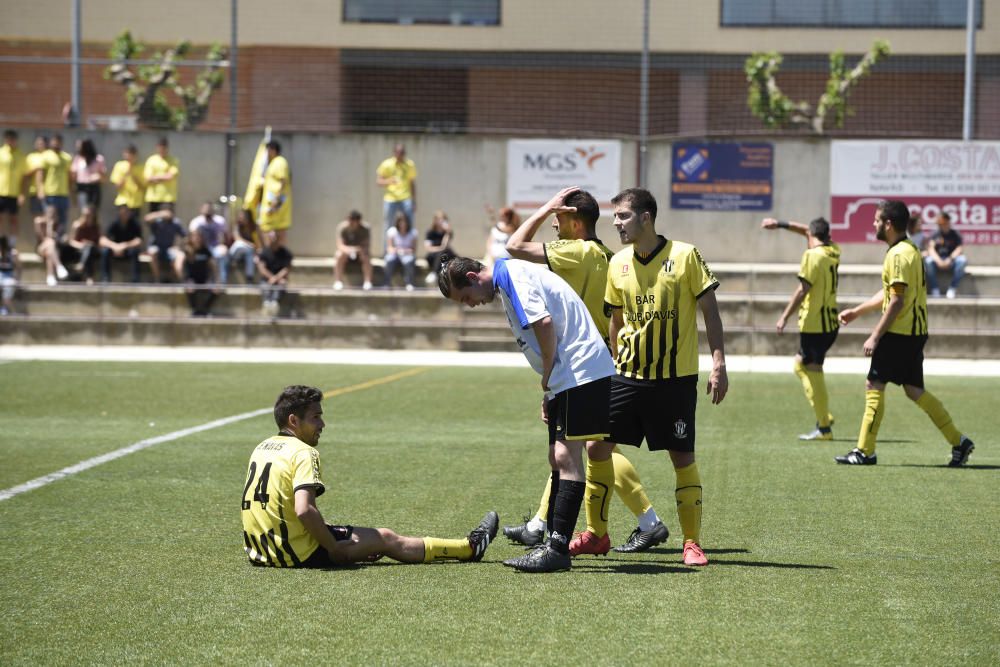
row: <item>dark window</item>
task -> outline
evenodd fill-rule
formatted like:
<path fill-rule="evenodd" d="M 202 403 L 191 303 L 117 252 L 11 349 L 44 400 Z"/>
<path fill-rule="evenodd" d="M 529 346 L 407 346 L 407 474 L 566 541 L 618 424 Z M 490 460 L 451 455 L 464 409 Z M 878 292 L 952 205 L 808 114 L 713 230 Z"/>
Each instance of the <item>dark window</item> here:
<path fill-rule="evenodd" d="M 966 24 L 967 6 L 965 0 L 721 0 L 721 26 L 793 26 L 881 28 L 963 28 Z M 976 27 L 982 27 L 982 0 L 976 0 Z"/>
<path fill-rule="evenodd" d="M 406 25 L 426 24 L 477 25 L 495 26 L 500 24 L 500 0 L 343 0 L 343 22 L 348 23 L 386 23 Z"/>

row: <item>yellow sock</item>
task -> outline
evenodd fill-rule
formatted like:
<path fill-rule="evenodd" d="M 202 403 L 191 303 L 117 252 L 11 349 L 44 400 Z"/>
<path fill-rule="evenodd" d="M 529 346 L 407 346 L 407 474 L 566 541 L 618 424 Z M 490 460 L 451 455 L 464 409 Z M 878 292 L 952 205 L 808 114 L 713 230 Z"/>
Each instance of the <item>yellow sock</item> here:
<path fill-rule="evenodd" d="M 547 478 L 547 479 L 540 502 L 539 507 L 535 517 L 544 522 L 547 518 L 549 503 L 551 488 L 551 478 Z"/>
<path fill-rule="evenodd" d="M 865 408 L 858 439 L 857 448 L 867 456 L 874 455 L 878 431 L 883 417 L 884 409 L 884 390 L 867 390 L 865 396 Z"/>
<path fill-rule="evenodd" d="M 608 518 L 608 506 L 610 499 L 610 490 L 614 483 L 615 472 L 613 463 L 611 458 L 604 461 L 595 461 L 591 459 L 587 460 L 586 479 L 585 505 L 587 529 L 598 537 L 602 537 L 607 534 Z"/>
<path fill-rule="evenodd" d="M 958 446 L 961 439 L 961 433 L 955 426 L 949 414 L 940 401 L 928 391 L 925 391 L 915 403 L 928 415 L 939 430 L 952 447 Z"/>
<path fill-rule="evenodd" d="M 472 547 L 467 539 L 445 539 L 430 537 L 423 537 L 425 551 L 424 558 L 424 562 L 427 563 L 437 560 L 468 560 L 473 554 Z"/>
<path fill-rule="evenodd" d="M 795 373 L 799 378 L 803 387 L 805 395 L 810 405 L 815 409 L 814 397 L 814 393 L 811 379 L 802 362 L 798 360 L 796 360 L 793 367 Z"/>
<path fill-rule="evenodd" d="M 696 462 L 676 470 L 676 487 L 675 494 L 677 505 L 677 512 L 685 543 L 690 541 L 699 542 L 702 516 L 702 487 Z"/>
<path fill-rule="evenodd" d="M 816 417 L 818 426 L 824 428 L 830 427 L 831 421 L 831 416 L 829 410 L 829 401 L 824 373 L 821 371 L 804 370 L 811 386 L 812 392 L 812 403 Z"/>
<path fill-rule="evenodd" d="M 652 505 L 643 487 L 636 470 L 627 457 L 622 454 L 616 445 L 611 456 L 614 469 L 614 478 L 615 490 L 619 497 L 629 510 L 637 517 L 649 510 Z"/>

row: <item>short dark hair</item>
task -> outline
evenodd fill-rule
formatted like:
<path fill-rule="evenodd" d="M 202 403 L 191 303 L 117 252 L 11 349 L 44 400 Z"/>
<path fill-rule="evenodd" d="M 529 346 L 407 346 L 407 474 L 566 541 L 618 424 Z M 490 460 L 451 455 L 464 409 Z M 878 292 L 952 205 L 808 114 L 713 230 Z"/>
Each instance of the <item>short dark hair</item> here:
<path fill-rule="evenodd" d="M 279 142 L 275 140 L 271 140 L 266 143 L 266 148 L 275 150 L 279 154 L 281 154 L 281 146 Z"/>
<path fill-rule="evenodd" d="M 809 222 L 809 231 L 810 235 L 818 239 L 824 243 L 829 243 L 830 239 L 830 224 L 824 217 L 818 217 Z"/>
<path fill-rule="evenodd" d="M 657 204 L 655 199 L 651 193 L 647 190 L 642 188 L 629 188 L 622 191 L 611 200 L 612 206 L 626 205 L 634 211 L 639 217 L 644 213 L 649 213 L 651 219 L 655 222 L 657 211 Z"/>
<path fill-rule="evenodd" d="M 165 147 L 169 146 L 168 138 L 164 137 L 160 137 L 158 140 L 156 145 Z"/>
<path fill-rule="evenodd" d="M 939 214 L 938 218 L 950 222 L 952 218 L 952 217 L 948 212 L 944 211 L 943 211 Z"/>
<path fill-rule="evenodd" d="M 438 277 L 438 285 L 441 292 L 445 297 L 450 298 L 452 291 L 464 288 L 472 284 L 466 274 L 470 272 L 478 273 L 484 269 L 485 265 L 477 260 L 465 257 L 458 257 L 445 252 L 441 257 L 441 267 Z"/>
<path fill-rule="evenodd" d="M 11 129 L 5 130 L 3 135 L 4 139 L 18 139 L 18 133 Z"/>
<path fill-rule="evenodd" d="M 357 210 L 351 210 L 348 215 L 348 219 L 357 220 L 361 220 L 362 218 L 362 214 Z"/>
<path fill-rule="evenodd" d="M 585 224 L 589 230 L 593 230 L 600 216 L 600 208 L 595 198 L 588 191 L 580 190 L 569 194 L 564 201 L 566 206 L 572 206 L 576 208 L 575 216 Z"/>
<path fill-rule="evenodd" d="M 304 416 L 306 409 L 311 405 L 320 403 L 324 397 L 322 391 L 314 387 L 299 385 L 286 386 L 277 399 L 274 408 L 274 419 L 279 429 L 284 429 L 287 425 L 289 417 L 293 414 L 300 418 Z"/>
<path fill-rule="evenodd" d="M 884 200 L 879 203 L 878 210 L 880 217 L 890 222 L 891 226 L 898 232 L 906 232 L 909 221 L 910 212 L 907 206 L 904 202 L 897 200 Z"/>
<path fill-rule="evenodd" d="M 137 147 L 133 144 L 129 144 L 125 147 L 124 151 L 133 155 L 136 155 L 138 152 Z"/>

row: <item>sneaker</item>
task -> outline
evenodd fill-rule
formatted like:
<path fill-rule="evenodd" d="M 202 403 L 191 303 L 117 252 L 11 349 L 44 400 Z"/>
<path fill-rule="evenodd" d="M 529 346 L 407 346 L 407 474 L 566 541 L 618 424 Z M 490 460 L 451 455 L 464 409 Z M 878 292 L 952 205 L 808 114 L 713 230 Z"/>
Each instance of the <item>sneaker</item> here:
<path fill-rule="evenodd" d="M 857 465 L 877 465 L 877 454 L 873 454 L 871 457 L 867 456 L 858 449 L 856 448 L 844 456 L 839 456 L 835 457 L 835 461 L 840 464 Z"/>
<path fill-rule="evenodd" d="M 807 441 L 822 440 L 827 441 L 832 440 L 832 427 L 821 427 L 817 425 L 815 429 L 811 432 L 806 434 L 802 434 L 798 436 L 798 440 Z"/>
<path fill-rule="evenodd" d="M 59 280 L 66 280 L 69 276 L 67 269 L 61 264 L 55 264 L 55 273 Z"/>
<path fill-rule="evenodd" d="M 334 290 L 341 291 L 344 287 L 344 285 L 342 281 L 335 281 L 332 286 Z"/>
<path fill-rule="evenodd" d="M 650 530 L 644 531 L 638 527 L 634 529 L 625 543 L 614 548 L 614 551 L 621 553 L 635 553 L 647 551 L 653 547 L 663 543 L 669 538 L 669 531 L 662 521 L 658 521 Z"/>
<path fill-rule="evenodd" d="M 415 289 L 413 285 L 412 284 L 408 284 L 404 287 L 407 292 L 411 292 Z"/>
<path fill-rule="evenodd" d="M 473 562 L 481 561 L 486 550 L 490 543 L 496 536 L 499 525 L 499 518 L 495 511 L 489 511 L 484 517 L 477 527 L 469 533 L 468 539 L 473 552 L 469 560 Z"/>
<path fill-rule="evenodd" d="M 544 538 L 544 530 L 533 530 L 529 528 L 527 524 L 528 519 L 526 516 L 524 524 L 513 526 L 503 526 L 503 532 L 506 537 L 513 542 L 527 546 L 535 546 L 541 544 Z"/>
<path fill-rule="evenodd" d="M 428 272 L 425 278 L 425 284 L 429 286 L 435 285 L 438 281 L 438 275 L 433 272 Z"/>
<path fill-rule="evenodd" d="M 607 555 L 611 546 L 609 537 L 606 533 L 603 537 L 597 537 L 595 533 L 588 530 L 578 534 L 574 538 L 569 544 L 569 552 L 571 556 L 577 556 L 582 554 L 601 555 Z"/>
<path fill-rule="evenodd" d="M 372 288 L 372 283 L 369 281 L 365 281 L 363 284 L 362 289 L 365 291 L 370 291 Z"/>
<path fill-rule="evenodd" d="M 931 296 L 934 297 L 940 297 L 941 293 L 939 289 L 934 287 L 931 291 Z"/>
<path fill-rule="evenodd" d="M 569 553 L 561 553 L 547 544 L 542 544 L 520 557 L 503 561 L 503 564 L 524 572 L 539 573 L 563 571 L 571 569 L 571 557 Z"/>
<path fill-rule="evenodd" d="M 956 296 L 956 290 L 953 288 L 948 288 L 946 292 L 946 298 L 950 299 L 954 299 Z"/>
<path fill-rule="evenodd" d="M 685 542 L 683 549 L 683 564 L 690 566 L 708 566 L 708 560 L 700 546 L 695 542 Z"/>
<path fill-rule="evenodd" d="M 46 278 L 46 284 L 51 287 L 55 287 L 58 284 L 55 276 L 53 275 L 48 275 Z"/>
<path fill-rule="evenodd" d="M 963 435 L 958 446 L 952 448 L 952 454 L 951 459 L 948 464 L 948 467 L 961 467 L 966 464 L 970 455 L 975 448 L 973 441 Z"/>
<path fill-rule="evenodd" d="M 0 306 L 0 316 L 5 316 L 9 315 L 9 310 L 4 306 Z"/>

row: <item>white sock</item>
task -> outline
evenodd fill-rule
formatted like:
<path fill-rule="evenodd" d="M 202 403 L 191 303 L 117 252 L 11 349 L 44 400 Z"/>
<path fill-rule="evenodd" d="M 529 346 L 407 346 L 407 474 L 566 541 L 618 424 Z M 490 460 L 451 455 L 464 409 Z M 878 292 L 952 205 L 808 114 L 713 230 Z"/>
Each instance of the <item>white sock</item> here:
<path fill-rule="evenodd" d="M 653 507 L 650 507 L 648 510 L 638 517 L 638 524 L 641 531 L 650 531 L 660 520 Z"/>
<path fill-rule="evenodd" d="M 534 532 L 540 531 L 545 532 L 547 525 L 546 521 L 536 516 L 530 520 L 527 524 L 528 529 Z"/>

